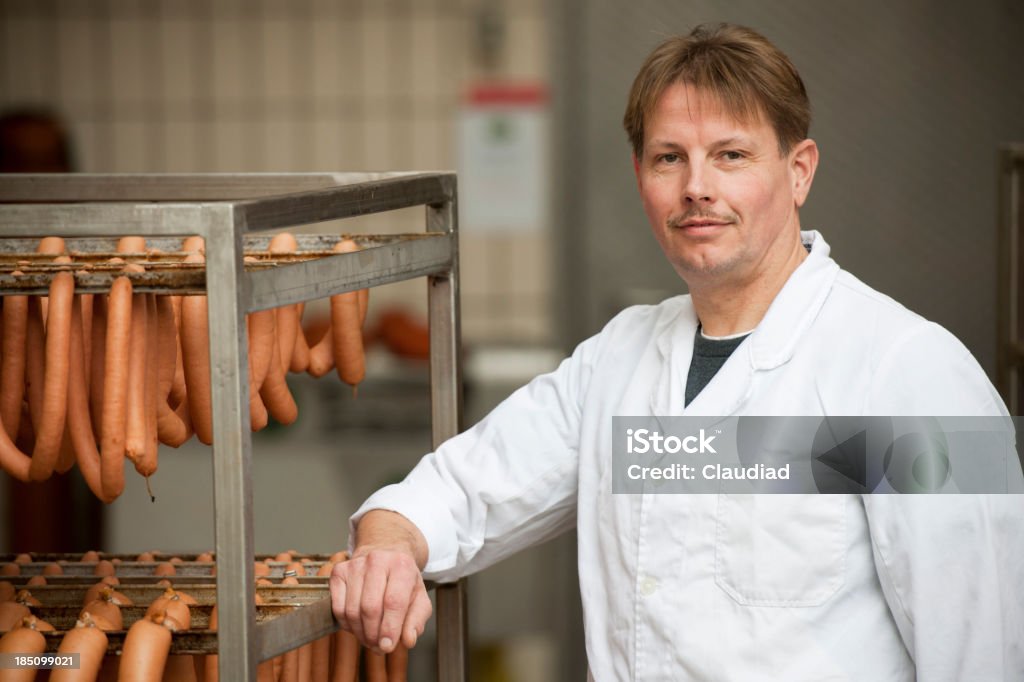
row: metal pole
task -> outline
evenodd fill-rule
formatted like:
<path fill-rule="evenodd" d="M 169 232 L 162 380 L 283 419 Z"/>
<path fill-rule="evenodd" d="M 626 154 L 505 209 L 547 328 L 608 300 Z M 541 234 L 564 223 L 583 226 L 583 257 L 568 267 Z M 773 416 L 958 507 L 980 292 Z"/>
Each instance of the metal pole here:
<path fill-rule="evenodd" d="M 255 590 L 253 562 L 254 543 L 248 377 L 246 316 L 249 294 L 243 266 L 244 219 L 231 206 L 215 207 L 221 217 L 205 234 L 206 266 L 214 447 L 213 463 L 217 581 L 219 672 L 221 679 L 256 681 L 257 661 Z"/>
<path fill-rule="evenodd" d="M 428 300 L 430 331 L 430 369 L 432 424 L 432 440 L 434 449 L 461 430 L 461 379 L 457 225 L 455 188 L 453 180 L 451 201 L 438 205 L 428 205 L 426 209 L 426 227 L 428 232 L 449 232 L 452 237 L 452 265 L 449 273 L 428 277 Z M 468 662 L 468 626 L 465 579 L 454 584 L 437 586 L 435 593 L 437 610 L 438 662 L 438 679 L 442 682 L 464 682 L 469 679 Z"/>

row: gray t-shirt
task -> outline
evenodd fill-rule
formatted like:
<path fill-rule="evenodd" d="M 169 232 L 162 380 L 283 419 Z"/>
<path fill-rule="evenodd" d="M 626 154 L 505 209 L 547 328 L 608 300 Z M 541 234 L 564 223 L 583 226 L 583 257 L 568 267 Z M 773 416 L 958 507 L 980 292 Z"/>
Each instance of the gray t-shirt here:
<path fill-rule="evenodd" d="M 695 337 L 693 354 L 689 369 L 685 393 L 685 406 L 689 404 L 712 379 L 733 352 L 749 334 L 729 339 L 707 339 L 701 333 L 701 328 L 699 324 Z"/>

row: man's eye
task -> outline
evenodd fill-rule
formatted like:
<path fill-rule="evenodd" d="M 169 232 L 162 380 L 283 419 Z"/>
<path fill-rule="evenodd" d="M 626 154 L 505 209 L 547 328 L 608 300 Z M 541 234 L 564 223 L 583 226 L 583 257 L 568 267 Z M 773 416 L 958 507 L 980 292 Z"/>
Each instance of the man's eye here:
<path fill-rule="evenodd" d="M 672 153 L 667 153 L 659 156 L 659 161 L 667 163 L 676 163 L 679 159 L 679 155 Z"/>
<path fill-rule="evenodd" d="M 724 151 L 722 155 L 725 159 L 730 160 L 739 160 L 743 158 L 743 153 L 736 151 L 730 150 L 728 151 Z"/>

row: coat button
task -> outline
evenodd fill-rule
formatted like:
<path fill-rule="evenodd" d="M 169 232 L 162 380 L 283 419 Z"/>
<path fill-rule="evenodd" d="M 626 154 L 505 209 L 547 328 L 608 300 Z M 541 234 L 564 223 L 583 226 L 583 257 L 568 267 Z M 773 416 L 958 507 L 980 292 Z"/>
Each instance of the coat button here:
<path fill-rule="evenodd" d="M 659 584 L 658 580 L 649 576 L 642 579 L 640 585 L 640 591 L 642 596 L 647 597 L 652 595 L 657 591 Z"/>

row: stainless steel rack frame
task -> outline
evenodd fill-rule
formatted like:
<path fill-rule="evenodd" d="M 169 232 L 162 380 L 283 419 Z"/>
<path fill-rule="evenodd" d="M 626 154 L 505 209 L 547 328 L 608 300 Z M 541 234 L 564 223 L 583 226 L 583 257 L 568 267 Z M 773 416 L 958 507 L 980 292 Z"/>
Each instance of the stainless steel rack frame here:
<path fill-rule="evenodd" d="M 84 238 L 136 235 L 152 238 L 199 235 L 205 239 L 206 258 L 205 287 L 208 299 L 214 442 L 213 470 L 219 621 L 219 663 L 222 679 L 256 680 L 257 663 L 338 629 L 326 599 L 258 625 L 254 602 L 254 536 L 245 314 L 260 310 L 421 276 L 428 276 L 432 438 L 435 447 L 460 431 L 461 385 L 456 179 L 454 173 L 313 173 L 309 174 L 146 174 L 0 175 L 0 239 L 52 236 Z M 244 246 L 258 232 L 410 207 L 424 205 L 426 234 L 410 235 L 362 250 L 247 272 L 243 265 Z M 468 662 L 465 585 L 461 583 L 436 587 L 439 681 L 466 681 Z"/>

